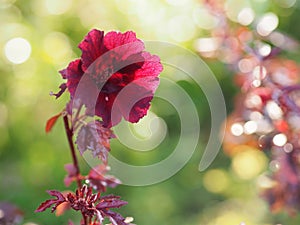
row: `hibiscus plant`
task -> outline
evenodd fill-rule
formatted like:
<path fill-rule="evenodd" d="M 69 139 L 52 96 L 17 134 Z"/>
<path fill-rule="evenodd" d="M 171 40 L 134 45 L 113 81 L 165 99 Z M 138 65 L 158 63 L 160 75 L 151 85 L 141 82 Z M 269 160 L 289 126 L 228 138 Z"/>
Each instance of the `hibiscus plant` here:
<path fill-rule="evenodd" d="M 113 188 L 122 183 L 116 178 L 105 173 L 109 171 L 108 160 L 108 154 L 110 150 L 110 139 L 115 138 L 112 128 L 120 122 L 122 118 L 132 123 L 136 123 L 146 115 L 155 91 L 159 83 L 158 76 L 163 68 L 158 56 L 152 55 L 145 50 L 144 42 L 136 38 L 136 33 L 129 31 L 124 33 L 112 31 L 104 35 L 103 31 L 92 29 L 78 46 L 82 52 L 81 57 L 73 61 L 64 69 L 60 71 L 61 77 L 67 81 L 60 85 L 60 92 L 50 94 L 59 98 L 66 90 L 70 95 L 70 99 L 63 111 L 48 120 L 46 126 L 46 132 L 50 132 L 57 120 L 62 116 L 73 163 L 64 165 L 67 172 L 64 182 L 67 187 L 75 182 L 77 186 L 75 192 L 51 190 L 47 191 L 53 198 L 44 202 L 37 208 L 36 212 L 41 212 L 51 207 L 52 213 L 59 208 L 63 211 L 70 209 L 81 212 L 82 218 L 80 224 L 85 225 L 103 225 L 106 217 L 113 225 L 129 225 L 133 218 L 125 218 L 118 213 L 111 210 L 126 205 L 126 201 L 121 200 L 119 196 L 111 195 L 103 195 L 107 187 Z M 75 145 L 82 156 L 88 149 L 93 156 L 99 158 L 99 165 L 91 169 L 87 175 L 81 174 Z M 70 220 L 69 224 L 74 224 Z"/>

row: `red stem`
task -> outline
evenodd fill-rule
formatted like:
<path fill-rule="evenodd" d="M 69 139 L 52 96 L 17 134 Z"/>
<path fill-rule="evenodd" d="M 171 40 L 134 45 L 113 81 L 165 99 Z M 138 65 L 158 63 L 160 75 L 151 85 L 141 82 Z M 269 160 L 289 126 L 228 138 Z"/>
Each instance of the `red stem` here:
<path fill-rule="evenodd" d="M 83 212 L 82 213 L 84 225 L 88 225 L 89 223 L 87 221 L 87 217 L 85 216 Z"/>
<path fill-rule="evenodd" d="M 63 118 L 64 122 L 65 129 L 68 141 L 70 147 L 71 153 L 72 158 L 74 167 L 75 167 L 76 173 L 76 177 L 77 185 L 79 189 L 83 186 L 82 185 L 80 178 L 79 179 L 80 171 L 78 161 L 76 156 L 75 149 L 73 142 L 73 131 L 74 130 L 70 129 L 68 118 L 66 114 Z"/>
<path fill-rule="evenodd" d="M 74 167 L 75 167 L 76 173 L 76 180 L 78 188 L 79 189 L 81 189 L 82 185 L 80 177 L 80 171 L 77 157 L 76 156 L 75 149 L 73 141 L 73 129 L 71 129 L 69 125 L 68 116 L 66 115 L 63 117 L 65 129 L 68 141 L 70 147 L 71 153 L 72 158 Z M 87 220 L 86 214 L 85 216 L 83 212 L 82 214 L 84 225 L 88 225 Z"/>

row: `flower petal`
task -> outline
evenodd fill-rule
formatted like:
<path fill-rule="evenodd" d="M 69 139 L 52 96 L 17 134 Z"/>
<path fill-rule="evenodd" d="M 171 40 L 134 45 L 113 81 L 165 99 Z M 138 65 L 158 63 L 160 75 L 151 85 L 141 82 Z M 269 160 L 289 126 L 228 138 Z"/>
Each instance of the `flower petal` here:
<path fill-rule="evenodd" d="M 114 102 L 117 94 L 115 93 L 105 94 L 107 93 L 100 93 L 98 97 L 96 106 L 95 110 L 95 114 L 98 116 L 102 118 L 102 120 L 103 126 L 109 128 L 117 124 L 121 121 L 122 114 L 121 114 L 117 105 L 114 105 L 116 103 Z M 113 109 L 113 113 L 112 111 Z M 113 118 L 113 122 L 112 120 Z"/>
<path fill-rule="evenodd" d="M 143 52 L 142 55 L 143 56 L 145 61 L 144 62 L 142 67 L 135 72 L 135 77 L 137 78 L 149 76 L 154 77 L 156 77 L 162 72 L 163 68 L 162 64 L 160 63 L 160 59 L 159 57 L 155 55 L 151 55 L 151 54 L 147 52 Z"/>
<path fill-rule="evenodd" d="M 134 123 L 138 122 L 140 119 L 146 115 L 148 110 L 150 106 L 150 101 L 152 100 L 154 91 L 153 89 L 157 89 L 156 88 L 158 84 L 158 80 L 156 77 L 157 81 L 157 82 L 151 78 L 152 82 L 157 83 L 152 87 L 148 87 L 147 88 L 146 83 L 148 83 L 144 81 L 148 79 L 139 79 L 139 82 L 137 81 L 132 82 L 124 88 L 122 90 L 118 95 L 116 99 L 116 103 L 123 117 L 128 121 Z M 150 85 L 152 85 L 151 82 Z"/>
<path fill-rule="evenodd" d="M 116 49 L 113 51 L 116 51 L 121 57 L 122 55 L 122 59 L 126 59 L 129 56 L 138 53 L 142 52 L 144 49 L 144 45 L 142 41 L 136 38 L 136 34 L 132 31 L 128 31 L 124 33 L 112 31 L 108 33 L 107 33 L 104 38 L 104 44 L 108 50 Z"/>
<path fill-rule="evenodd" d="M 82 61 L 82 67 L 84 71 L 100 56 L 106 51 L 106 49 L 103 43 L 104 32 L 99 30 L 93 29 L 85 36 L 84 40 L 80 43 L 78 47 L 81 49 L 82 53 L 81 57 Z"/>
<path fill-rule="evenodd" d="M 130 117 L 125 119 L 132 123 L 136 123 L 147 114 L 147 112 L 150 106 L 150 103 L 153 98 L 154 97 L 149 97 L 142 99 L 135 104 L 131 110 L 129 116 Z"/>
<path fill-rule="evenodd" d="M 122 117 L 131 122 L 136 122 L 144 116 L 145 116 L 150 106 L 150 102 L 159 83 L 158 75 L 163 69 L 162 65 L 158 56 L 152 55 L 144 50 L 144 43 L 140 40 L 136 38 L 136 33 L 129 31 L 124 33 L 112 31 L 104 35 L 103 31 L 94 29 L 86 35 L 84 39 L 78 46 L 82 51 L 81 59 L 70 63 L 66 69 L 61 71 L 63 78 L 67 79 L 67 87 L 71 95 L 71 101 L 75 102 L 77 98 L 81 104 L 86 106 L 86 114 L 91 116 L 95 115 L 102 118 L 103 127 L 109 128 L 119 123 Z M 97 97 L 96 102 L 94 97 Z"/>
<path fill-rule="evenodd" d="M 82 76 L 83 76 L 83 72 L 81 68 L 81 64 L 82 65 L 80 58 L 76 60 L 71 62 L 66 69 L 61 70 L 60 72 L 64 78 L 65 77 L 67 80 L 67 87 L 72 97 L 74 96 L 76 89 L 79 83 Z"/>

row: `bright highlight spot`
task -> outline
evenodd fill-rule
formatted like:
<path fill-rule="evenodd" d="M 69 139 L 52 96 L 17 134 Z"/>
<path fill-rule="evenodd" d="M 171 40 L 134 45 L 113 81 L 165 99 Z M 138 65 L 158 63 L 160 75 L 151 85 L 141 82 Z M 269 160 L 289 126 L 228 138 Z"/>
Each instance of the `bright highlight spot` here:
<path fill-rule="evenodd" d="M 232 0 L 225 0 L 224 3 L 225 8 L 225 12 L 228 18 L 233 21 L 235 22 L 239 22 L 240 24 L 240 20 L 245 20 L 245 22 L 248 22 L 246 18 L 244 16 L 245 14 L 249 14 L 249 10 L 246 9 L 251 9 L 251 6 L 250 1 Z M 246 10 L 243 12 L 241 11 Z M 219 1 L 222 2 L 224 1 Z M 251 15 L 251 12 L 250 13 Z M 253 16 L 254 18 L 254 15 Z"/>
<path fill-rule="evenodd" d="M 219 39 L 217 38 L 200 38 L 196 40 L 195 45 L 196 49 L 200 52 L 212 52 L 217 50 L 219 46 Z"/>
<path fill-rule="evenodd" d="M 6 58 L 11 62 L 15 64 L 20 64 L 25 62 L 30 57 L 31 51 L 31 46 L 29 42 L 26 39 L 19 37 L 9 40 L 5 45 L 4 50 Z"/>
<path fill-rule="evenodd" d="M 260 20 L 257 26 L 257 32 L 262 36 L 268 36 L 272 31 L 276 29 L 279 23 L 279 20 L 277 16 L 273 13 L 266 13 Z"/>
<path fill-rule="evenodd" d="M 218 169 L 214 169 L 212 170 L 208 170 L 210 171 L 206 172 L 203 178 L 203 183 L 205 188 L 209 191 L 215 193 L 219 193 L 223 191 L 227 188 L 229 183 L 227 174 L 222 170 Z"/>
<path fill-rule="evenodd" d="M 272 125 L 267 119 L 262 119 L 258 121 L 257 122 L 258 127 L 257 132 L 260 132 L 265 134 L 270 132 L 274 129 Z"/>
<path fill-rule="evenodd" d="M 267 73 L 267 71 L 265 67 L 261 66 L 256 66 L 253 71 L 253 74 L 254 78 L 259 80 L 264 79 Z"/>
<path fill-rule="evenodd" d="M 261 85 L 261 81 L 257 79 L 255 80 L 253 80 L 252 85 L 254 87 L 259 87 Z"/>
<path fill-rule="evenodd" d="M 239 136 L 243 134 L 243 127 L 241 123 L 234 123 L 233 125 L 232 123 L 231 129 L 231 133 L 235 136 Z"/>
<path fill-rule="evenodd" d="M 134 218 L 132 217 L 126 217 L 124 221 L 126 223 L 130 223 L 134 221 Z"/>
<path fill-rule="evenodd" d="M 265 154 L 260 151 L 256 149 L 250 149 L 252 150 L 248 150 L 242 151 L 236 155 L 233 159 L 232 164 L 232 168 L 235 173 L 242 179 L 252 179 L 259 175 L 261 172 L 265 170 L 267 164 L 267 160 Z"/>
<path fill-rule="evenodd" d="M 255 94 L 251 94 L 248 96 L 247 97 L 245 101 L 245 106 L 248 108 L 253 108 L 260 107 L 262 104 L 262 100 L 260 96 Z"/>
<path fill-rule="evenodd" d="M 252 134 L 256 132 L 258 127 L 256 122 L 254 121 L 249 121 L 245 123 L 244 126 L 244 130 L 245 134 Z"/>
<path fill-rule="evenodd" d="M 283 113 L 280 107 L 273 101 L 268 101 L 266 105 L 266 108 L 267 112 L 271 119 L 276 120 L 281 119 L 283 115 Z"/>
<path fill-rule="evenodd" d="M 268 56 L 271 52 L 271 46 L 267 44 L 263 44 L 259 49 L 258 52 L 259 50 L 260 55 L 266 57 L 264 56 Z"/>
<path fill-rule="evenodd" d="M 258 121 L 262 119 L 263 119 L 263 115 L 259 112 L 258 111 L 254 111 L 250 113 L 249 117 L 251 120 Z"/>
<path fill-rule="evenodd" d="M 287 138 L 285 134 L 281 133 L 279 134 L 278 134 L 273 137 L 273 141 L 274 145 L 281 147 L 285 145 L 287 141 Z"/>
<path fill-rule="evenodd" d="M 250 8 L 245 8 L 241 10 L 238 15 L 238 22 L 242 25 L 246 26 L 250 25 L 253 21 L 255 16 L 254 11 Z"/>

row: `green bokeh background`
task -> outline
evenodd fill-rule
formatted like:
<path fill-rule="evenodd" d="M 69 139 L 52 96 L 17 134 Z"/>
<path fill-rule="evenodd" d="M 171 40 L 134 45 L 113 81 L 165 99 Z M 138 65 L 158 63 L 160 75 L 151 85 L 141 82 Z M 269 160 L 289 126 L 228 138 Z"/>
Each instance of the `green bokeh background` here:
<path fill-rule="evenodd" d="M 57 100 L 49 96 L 49 91 L 57 91 L 62 80 L 57 71 L 63 68 L 72 60 L 80 55 L 77 45 L 91 28 L 97 28 L 105 31 L 116 30 L 124 31 L 129 30 L 136 31 L 138 38 L 145 40 L 155 40 L 176 43 L 193 51 L 194 40 L 209 34 L 199 25 L 195 9 L 201 6 L 201 1 L 190 0 L 36 0 L 0 0 L 0 44 L 1 48 L 0 65 L 0 201 L 8 201 L 20 207 L 24 213 L 23 223 L 33 223 L 42 225 L 67 224 L 68 218 L 72 218 L 79 225 L 78 215 L 70 211 L 63 216 L 57 217 L 49 212 L 35 214 L 34 211 L 41 202 L 49 197 L 44 190 L 52 189 L 65 190 L 63 179 L 66 173 L 62 166 L 71 161 L 62 122 L 60 120 L 49 135 L 44 133 L 45 120 L 62 110 L 68 98 L 67 94 Z M 198 168 L 210 127 L 210 111 L 204 95 L 197 85 L 188 80 L 183 79 L 176 81 L 191 97 L 197 106 L 201 128 L 201 137 L 195 153 L 187 165 L 174 176 L 161 183 L 145 187 L 120 186 L 108 191 L 117 194 L 130 203 L 119 211 L 125 216 L 134 216 L 136 224 L 145 225 L 161 224 L 166 225 L 238 225 L 243 222 L 248 225 L 271 225 L 275 224 L 296 225 L 300 223 L 300 216 L 291 218 L 285 213 L 273 215 L 269 212 L 266 203 L 259 198 L 256 186 L 256 176 L 242 179 L 232 166 L 232 161 L 221 151 L 210 167 L 205 172 L 199 172 Z M 159 99 L 154 99 L 151 110 L 164 119 L 170 131 L 164 144 L 153 151 L 139 154 L 124 150 L 124 146 L 115 139 L 112 144 L 112 151 L 115 156 L 125 161 L 138 164 L 158 162 L 172 152 L 172 148 L 176 143 L 180 129 L 178 116 L 172 107 Z M 279 29 L 287 33 L 296 39 L 300 38 L 300 26 L 296 26 L 300 18 L 300 5 L 298 1 L 293 8 L 283 8 L 282 3 L 294 1 L 242 0 L 237 2 L 243 6 L 251 6 L 258 16 L 270 11 L 276 13 L 280 20 Z M 208 64 L 216 76 L 223 90 L 229 114 L 233 107 L 233 98 L 237 91 L 232 81 L 232 75 L 226 66 L 219 62 L 209 60 Z M 22 64 L 13 64 L 6 57 L 3 46 L 14 37 L 23 37 L 31 43 L 32 50 L 30 58 Z M 262 168 L 267 167 L 268 162 L 260 152 L 259 157 L 264 159 L 258 162 Z M 88 172 L 88 165 L 81 159 L 82 170 Z M 297 60 L 300 56 L 294 53 L 286 56 Z M 166 71 L 161 76 L 173 77 Z M 221 190 L 215 190 L 213 186 L 222 186 Z M 74 185 L 68 189 L 75 189 Z"/>

